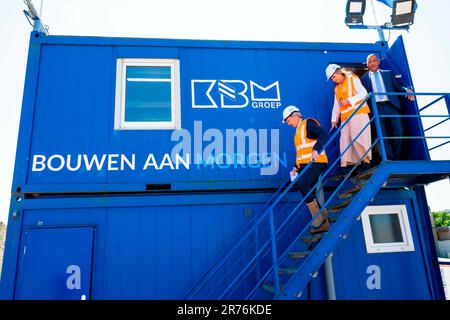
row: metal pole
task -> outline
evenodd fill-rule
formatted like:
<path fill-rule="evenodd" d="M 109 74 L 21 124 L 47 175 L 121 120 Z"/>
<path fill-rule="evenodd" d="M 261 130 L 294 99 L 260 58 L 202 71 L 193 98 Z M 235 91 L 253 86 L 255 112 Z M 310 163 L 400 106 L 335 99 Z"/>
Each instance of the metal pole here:
<path fill-rule="evenodd" d="M 44 0 L 41 0 L 40 4 L 39 17 L 42 18 L 42 12 Z"/>
<path fill-rule="evenodd" d="M 446 94 L 445 97 L 445 101 L 447 109 L 449 115 L 450 117 L 450 94 Z"/>
<path fill-rule="evenodd" d="M 276 297 L 280 296 L 280 288 L 278 270 L 278 265 L 277 250 L 276 246 L 275 229 L 274 224 L 273 209 L 270 209 L 269 215 L 270 219 L 270 228 L 271 232 L 272 250 L 273 267 L 274 277 L 274 288 Z"/>
<path fill-rule="evenodd" d="M 325 272 L 326 284 L 328 300 L 336 300 L 336 293 L 335 289 L 334 278 L 332 260 L 333 255 L 332 253 L 326 258 L 325 263 Z"/>
<path fill-rule="evenodd" d="M 387 160 L 385 148 L 384 140 L 381 128 L 381 124 L 377 108 L 376 102 L 375 95 L 372 94 L 371 101 L 372 108 L 374 117 L 375 117 L 376 127 L 377 134 L 379 138 L 380 147 L 380 151 L 382 159 L 382 161 L 386 161 Z"/>
<path fill-rule="evenodd" d="M 259 245 L 258 236 L 259 238 L 258 231 L 258 227 L 255 221 L 255 230 L 254 234 L 255 238 L 255 254 L 256 258 L 255 261 L 256 275 L 259 282 L 261 275 L 260 267 L 258 259 Z"/>
<path fill-rule="evenodd" d="M 386 42 L 384 35 L 384 33 L 381 27 L 377 27 L 379 28 L 376 28 L 379 36 L 380 37 L 380 41 L 385 42 Z"/>
<path fill-rule="evenodd" d="M 376 27 L 377 31 L 380 38 L 380 41 L 385 42 L 386 42 L 384 35 L 384 33 L 381 27 Z M 373 0 L 371 0 L 372 9 L 375 21 L 375 25 L 379 25 L 377 18 L 377 17 Z"/>

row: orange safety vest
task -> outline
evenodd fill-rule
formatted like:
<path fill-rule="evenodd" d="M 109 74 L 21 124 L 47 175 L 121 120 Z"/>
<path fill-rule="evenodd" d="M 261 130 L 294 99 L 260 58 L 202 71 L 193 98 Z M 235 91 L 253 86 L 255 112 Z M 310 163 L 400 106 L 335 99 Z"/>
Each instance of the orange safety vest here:
<path fill-rule="evenodd" d="M 359 78 L 355 75 L 349 75 L 342 83 L 337 85 L 334 90 L 336 98 L 338 101 L 347 99 L 355 95 L 356 91 L 354 85 L 354 78 Z M 350 117 L 350 116 L 354 111 L 361 103 L 364 99 L 360 100 L 353 106 L 349 103 L 345 105 L 340 107 L 341 122 L 343 122 Z M 359 109 L 356 114 L 369 113 L 370 109 L 366 101 Z"/>
<path fill-rule="evenodd" d="M 307 136 L 307 132 L 306 128 L 308 119 L 315 121 L 319 125 L 320 125 L 318 121 L 312 118 L 308 118 L 300 121 L 298 126 L 294 138 L 294 142 L 296 149 L 296 164 L 299 169 L 301 164 L 305 164 L 309 163 L 312 159 L 312 154 L 314 146 L 318 139 L 309 139 Z M 323 151 L 315 162 L 322 163 L 328 163 L 328 160 L 325 151 Z"/>

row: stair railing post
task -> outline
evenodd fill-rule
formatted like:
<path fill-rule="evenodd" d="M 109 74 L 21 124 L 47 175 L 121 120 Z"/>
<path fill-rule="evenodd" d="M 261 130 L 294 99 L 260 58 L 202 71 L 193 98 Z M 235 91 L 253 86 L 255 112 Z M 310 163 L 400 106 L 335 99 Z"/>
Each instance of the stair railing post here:
<path fill-rule="evenodd" d="M 450 117 L 450 94 L 446 94 L 444 99 L 445 99 L 446 106 L 447 108 L 448 114 Z"/>
<path fill-rule="evenodd" d="M 254 234 L 255 240 L 255 257 L 256 255 L 255 263 L 256 275 L 259 282 L 259 280 L 261 276 L 261 274 L 259 262 L 258 256 L 259 250 L 259 242 L 258 237 L 259 239 L 258 226 L 256 225 L 256 221 L 255 222 L 255 230 Z M 256 220 L 255 218 L 253 219 Z"/>
<path fill-rule="evenodd" d="M 280 287 L 278 271 L 278 260 L 277 256 L 276 237 L 275 230 L 273 213 L 273 209 L 271 208 L 269 212 L 270 222 L 270 227 L 272 246 L 272 257 L 273 263 L 274 281 L 274 285 L 275 295 L 277 298 L 280 294 Z"/>
<path fill-rule="evenodd" d="M 371 104 L 373 112 L 373 116 L 375 117 L 376 127 L 377 134 L 379 138 L 380 150 L 382 161 L 386 161 L 387 160 L 385 147 L 384 140 L 381 128 L 381 119 L 380 119 L 376 103 L 376 99 L 374 94 L 372 94 L 371 100 Z"/>

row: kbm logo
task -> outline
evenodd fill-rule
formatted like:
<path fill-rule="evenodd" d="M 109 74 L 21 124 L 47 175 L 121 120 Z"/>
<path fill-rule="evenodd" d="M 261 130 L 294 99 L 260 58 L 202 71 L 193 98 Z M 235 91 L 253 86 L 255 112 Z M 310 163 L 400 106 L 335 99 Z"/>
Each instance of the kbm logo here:
<path fill-rule="evenodd" d="M 251 101 L 252 108 L 279 108 L 281 104 L 280 90 L 278 81 L 264 87 L 250 80 L 250 86 L 245 81 L 239 80 L 191 80 L 192 100 L 192 108 L 199 108 L 230 108 L 244 108 L 248 106 Z M 250 97 L 247 95 L 250 90 Z"/>

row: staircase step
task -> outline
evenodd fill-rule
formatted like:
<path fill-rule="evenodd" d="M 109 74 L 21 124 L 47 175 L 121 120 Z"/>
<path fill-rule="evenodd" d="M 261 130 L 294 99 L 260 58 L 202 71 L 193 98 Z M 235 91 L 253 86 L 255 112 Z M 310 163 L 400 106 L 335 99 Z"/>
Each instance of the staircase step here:
<path fill-rule="evenodd" d="M 329 220 L 331 224 L 335 223 L 338 219 L 340 215 L 340 212 L 337 212 L 337 211 L 329 215 L 328 216 Z"/>
<path fill-rule="evenodd" d="M 333 175 L 335 176 L 331 176 L 329 179 L 329 180 L 334 181 L 338 181 L 342 180 L 345 176 L 346 175 Z"/>
<path fill-rule="evenodd" d="M 349 199 L 341 203 L 337 204 L 333 206 L 326 210 L 330 213 L 340 211 L 341 209 L 346 207 L 351 203 L 352 199 Z"/>
<path fill-rule="evenodd" d="M 373 174 L 376 171 L 377 167 L 372 167 L 370 169 L 360 173 L 350 178 L 351 181 L 354 182 L 361 181 L 361 180 L 365 181 L 369 179 Z"/>
<path fill-rule="evenodd" d="M 298 269 L 297 267 L 286 267 L 282 268 L 279 268 L 278 271 L 279 275 L 291 275 L 295 273 Z"/>
<path fill-rule="evenodd" d="M 360 185 L 357 185 L 352 188 L 347 189 L 337 195 L 341 199 L 343 199 L 351 197 L 362 189 L 363 185 L 362 184 L 358 184 Z"/>
<path fill-rule="evenodd" d="M 347 176 L 351 169 L 350 169 L 348 173 L 344 174 L 336 174 L 329 177 L 330 180 L 333 181 L 338 181 L 342 180 Z"/>
<path fill-rule="evenodd" d="M 275 293 L 275 287 L 273 283 L 266 283 L 268 284 L 263 284 L 262 287 L 265 291 L 267 291 L 271 293 Z M 280 291 L 283 292 L 284 290 L 284 285 L 280 285 Z"/>
<path fill-rule="evenodd" d="M 327 232 L 322 232 L 324 233 L 314 234 L 309 234 L 302 237 L 301 238 L 304 242 L 309 243 L 317 242 L 323 238 L 326 233 Z"/>
<path fill-rule="evenodd" d="M 288 254 L 290 258 L 295 259 L 300 259 L 305 257 L 309 255 L 311 253 L 308 251 L 300 251 L 296 252 L 289 252 Z"/>

